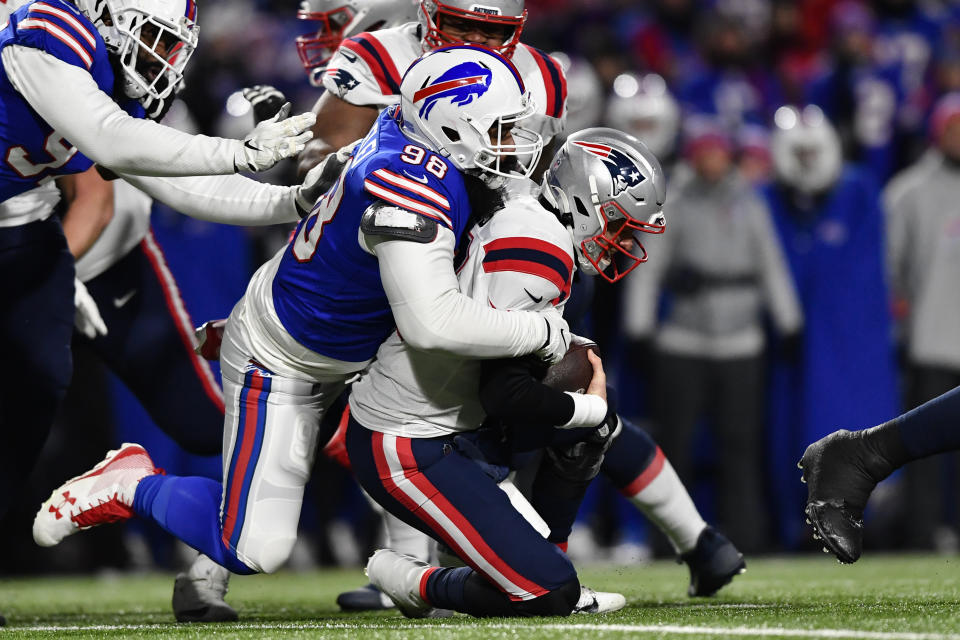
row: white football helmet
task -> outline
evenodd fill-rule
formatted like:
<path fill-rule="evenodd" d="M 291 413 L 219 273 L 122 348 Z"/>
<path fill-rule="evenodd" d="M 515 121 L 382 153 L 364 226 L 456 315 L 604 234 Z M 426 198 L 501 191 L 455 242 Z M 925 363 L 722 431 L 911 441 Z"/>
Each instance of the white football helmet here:
<path fill-rule="evenodd" d="M 491 186 L 503 184 L 502 178 L 530 177 L 544 148 L 541 135 L 519 125 L 535 113 L 535 107 L 519 73 L 510 61 L 490 49 L 471 45 L 461 44 L 437 49 L 424 55 L 412 64 L 405 73 L 400 88 L 403 129 L 410 137 L 424 141 L 452 161 L 458 169 L 476 172 Z"/>
<path fill-rule="evenodd" d="M 843 160 L 841 142 L 836 131 L 819 107 L 810 104 L 802 110 L 789 106 L 782 106 L 774 113 L 774 127 L 770 143 L 774 169 L 778 180 L 804 194 L 822 193 L 834 185 L 842 170 Z"/>
<path fill-rule="evenodd" d="M 148 117 L 156 117 L 165 111 L 165 107 L 182 86 L 184 70 L 198 43 L 197 8 L 194 0 L 76 0 L 77 6 L 97 28 L 111 54 L 116 56 L 123 71 L 123 91 L 126 96 L 137 100 L 146 108 Z"/>
<path fill-rule="evenodd" d="M 423 34 L 423 43 L 425 51 L 452 44 L 460 44 L 460 40 L 444 32 L 439 25 L 443 18 L 481 22 L 488 29 L 505 29 L 503 43 L 497 50 L 507 58 L 511 58 L 519 41 L 527 16 L 523 0 L 420 0 L 419 18 Z"/>
<path fill-rule="evenodd" d="M 342 40 L 363 33 L 416 21 L 418 17 L 418 6 L 415 0 L 303 0 L 297 13 L 297 19 L 311 23 L 312 33 L 296 37 L 296 47 L 305 69 L 314 82 L 316 70 L 323 67 L 333 54 Z"/>
<path fill-rule="evenodd" d="M 543 178 L 541 195 L 570 230 L 576 248 L 579 266 L 589 275 L 600 275 L 610 282 L 618 281 L 647 258 L 646 250 L 634 235 L 636 231 L 660 235 L 665 229 L 665 220 L 662 209 L 666 194 L 666 179 L 659 162 L 652 152 L 634 136 L 610 128 L 591 128 L 570 135 L 557 152 Z"/>
<path fill-rule="evenodd" d="M 614 90 L 608 101 L 606 119 L 608 125 L 637 137 L 659 158 L 667 159 L 675 151 L 680 124 L 680 107 L 668 89 L 665 80 L 657 74 L 649 74 L 642 76 L 626 73 L 616 77 L 613 87 Z"/>

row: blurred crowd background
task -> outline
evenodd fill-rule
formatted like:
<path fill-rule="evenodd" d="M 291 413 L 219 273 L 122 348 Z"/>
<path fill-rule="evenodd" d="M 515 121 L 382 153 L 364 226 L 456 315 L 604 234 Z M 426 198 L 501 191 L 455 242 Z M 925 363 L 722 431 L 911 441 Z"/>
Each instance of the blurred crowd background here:
<path fill-rule="evenodd" d="M 617 287 L 598 283 L 583 331 L 600 342 L 609 376 L 618 392 L 620 411 L 649 428 L 705 513 L 746 553 L 793 552 L 814 548 L 801 513 L 806 494 L 795 465 L 806 444 L 838 428 L 869 428 L 960 383 L 960 97 L 960 17 L 960 3 L 912 0 L 526 0 L 530 15 L 522 40 L 556 55 L 568 71 L 568 131 L 604 123 L 644 138 L 661 159 L 668 175 L 667 233 L 645 244 L 651 258 Z M 3 573 L 179 567 L 184 553 L 166 534 L 138 522 L 73 538 L 41 554 L 29 539 L 33 509 L 61 479 L 88 468 L 106 449 L 131 438 L 144 444 L 170 473 L 220 475 L 220 461 L 183 455 L 154 427 L 132 397 L 89 355 L 77 348 L 73 389 L 20 510 L 0 526 L 9 553 L 0 558 Z M 252 117 L 238 90 L 257 83 L 277 86 L 302 112 L 317 100 L 292 43 L 304 31 L 293 1 L 207 0 L 200 5 L 201 39 L 176 116 L 202 133 L 238 137 L 252 127 Z M 289 227 L 253 231 L 202 223 L 155 205 L 153 227 L 195 322 L 227 316 L 255 268 L 285 241 Z M 915 465 L 882 485 L 869 509 L 868 547 L 959 551 L 957 461 L 945 458 Z M 379 521 L 347 473 L 319 455 L 301 522 L 302 541 L 291 563 L 298 568 L 360 564 L 379 537 Z M 587 498 L 569 547 L 574 559 L 637 563 L 669 551 L 664 541 L 622 497 L 598 480 Z M 778 150 L 776 128 L 823 131 L 822 122 L 832 122 L 839 146 L 813 133 Z M 265 176 L 273 182 L 293 183 L 291 162 Z"/>

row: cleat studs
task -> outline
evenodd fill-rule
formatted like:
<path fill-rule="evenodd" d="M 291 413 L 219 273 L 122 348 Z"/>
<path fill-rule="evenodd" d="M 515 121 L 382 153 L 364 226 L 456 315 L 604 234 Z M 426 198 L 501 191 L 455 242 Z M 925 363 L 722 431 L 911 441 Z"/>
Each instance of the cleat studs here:
<path fill-rule="evenodd" d="M 806 484 L 807 482 L 804 476 L 801 476 L 801 480 L 800 478 L 801 483 L 802 483 Z"/>
<path fill-rule="evenodd" d="M 816 533 L 812 533 L 813 537 L 815 540 L 820 540 L 821 538 L 821 536 Z"/>
<path fill-rule="evenodd" d="M 823 547 L 822 550 L 823 552 L 828 554 L 829 552 L 828 548 L 827 547 Z"/>
<path fill-rule="evenodd" d="M 812 523 L 810 519 L 808 518 L 806 518 L 806 524 L 811 525 L 812 525 Z"/>

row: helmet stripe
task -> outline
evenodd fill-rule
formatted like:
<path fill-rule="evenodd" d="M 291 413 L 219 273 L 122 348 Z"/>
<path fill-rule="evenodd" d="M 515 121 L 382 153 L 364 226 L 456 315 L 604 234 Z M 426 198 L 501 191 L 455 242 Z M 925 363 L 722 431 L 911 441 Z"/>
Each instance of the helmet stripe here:
<path fill-rule="evenodd" d="M 186 7 L 185 16 L 191 21 L 196 21 L 196 4 L 194 0 L 186 0 Z"/>

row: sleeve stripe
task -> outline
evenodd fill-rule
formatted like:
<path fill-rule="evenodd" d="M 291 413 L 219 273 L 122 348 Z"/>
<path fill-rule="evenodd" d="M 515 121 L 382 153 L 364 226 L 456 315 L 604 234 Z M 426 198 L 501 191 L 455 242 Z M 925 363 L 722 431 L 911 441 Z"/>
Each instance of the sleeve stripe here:
<path fill-rule="evenodd" d="M 96 39 L 84 25 L 75 17 L 66 11 L 46 4 L 41 2 L 36 2 L 31 8 L 29 13 L 39 12 L 55 16 L 62 20 L 73 28 L 79 36 L 88 42 L 94 52 L 97 48 L 97 43 Z"/>
<path fill-rule="evenodd" d="M 547 96 L 546 115 L 559 119 L 563 114 L 563 110 L 566 98 L 566 80 L 562 71 L 554 59 L 543 52 L 533 47 L 527 46 L 528 50 L 538 64 L 542 75 Z"/>
<path fill-rule="evenodd" d="M 361 42 L 364 46 L 374 54 L 381 63 L 386 71 L 389 83 L 395 94 L 399 94 L 402 76 L 398 72 L 391 57 L 385 48 L 376 37 L 368 33 L 356 35 L 356 39 Z"/>
<path fill-rule="evenodd" d="M 483 262 L 483 267 L 486 272 L 501 271 L 515 271 L 539 276 L 549 281 L 556 286 L 562 296 L 569 294 L 572 273 L 570 268 L 555 256 L 537 249 L 529 248 L 489 248 L 495 243 L 488 243 L 485 247 L 485 256 Z"/>
<path fill-rule="evenodd" d="M 544 240 L 526 237 L 505 237 L 493 240 L 484 246 L 484 250 L 488 253 L 500 250 L 527 250 L 536 251 L 547 254 L 562 265 L 562 269 L 569 273 L 573 268 L 573 260 L 571 255 L 555 244 Z"/>
<path fill-rule="evenodd" d="M 382 186 L 368 179 L 364 180 L 364 186 L 367 191 L 373 195 L 379 198 L 410 211 L 424 215 L 442 223 L 452 230 L 453 227 L 451 219 L 435 208 L 405 197 Z"/>
<path fill-rule="evenodd" d="M 72 36 L 56 25 L 48 21 L 37 19 L 25 19 L 17 25 L 17 29 L 39 29 L 44 30 L 74 51 L 77 55 L 84 63 L 89 70 L 92 65 L 92 58 L 79 42 L 76 41 Z"/>
<path fill-rule="evenodd" d="M 400 91 L 399 77 L 393 64 L 383 50 L 383 57 L 378 53 L 377 48 L 364 38 L 358 36 L 343 41 L 341 45 L 352 51 L 361 57 L 373 74 L 379 85 L 383 95 L 398 95 Z"/>
<path fill-rule="evenodd" d="M 423 184 L 399 175 L 386 169 L 379 169 L 372 172 L 377 177 L 397 187 L 403 188 L 418 194 L 432 201 L 446 210 L 450 211 L 450 205 L 448 199 L 433 189 Z"/>
<path fill-rule="evenodd" d="M 492 260 L 485 258 L 483 262 L 483 271 L 488 273 L 501 272 L 514 272 L 537 276 L 551 283 L 560 293 L 557 299 L 562 299 L 569 291 L 569 284 L 554 270 L 539 263 L 526 260 L 496 259 Z"/>

